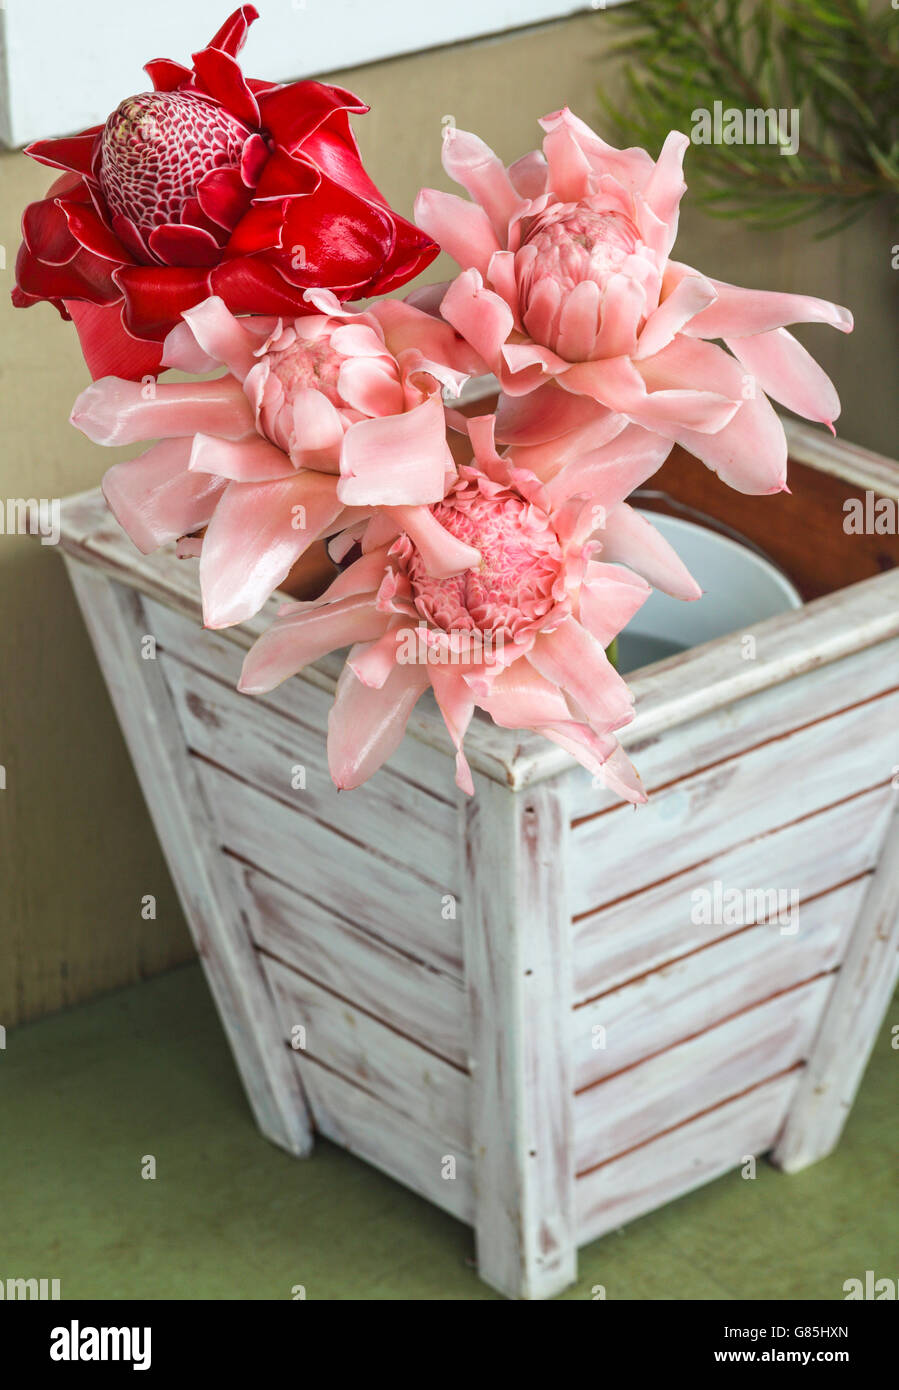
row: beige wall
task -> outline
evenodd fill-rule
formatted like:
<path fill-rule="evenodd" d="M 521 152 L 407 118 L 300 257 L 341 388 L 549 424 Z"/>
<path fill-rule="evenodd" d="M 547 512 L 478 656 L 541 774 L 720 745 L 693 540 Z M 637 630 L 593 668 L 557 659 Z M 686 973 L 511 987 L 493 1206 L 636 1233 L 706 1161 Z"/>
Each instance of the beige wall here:
<path fill-rule="evenodd" d="M 10 1026 L 168 967 L 192 955 L 187 933 L 110 705 L 58 555 L 30 539 L 0 536 L 0 628 L 4 640 L 0 678 L 0 759 L 8 780 L 0 799 L 0 1024 Z M 593 120 L 595 84 L 609 76 L 601 61 L 608 25 L 605 15 L 592 15 L 508 37 L 406 58 L 339 75 L 374 107 L 356 126 L 371 173 L 397 208 L 407 214 L 421 184 L 446 184 L 439 163 L 441 120 L 450 114 L 459 126 L 475 129 L 508 160 L 537 143 L 536 117 L 565 103 Z M 742 283 L 816 293 L 848 303 L 857 313 L 858 331 L 848 340 L 821 328 L 804 336 L 839 384 L 845 403 L 843 435 L 886 452 L 894 446 L 896 276 L 890 271 L 890 238 L 885 221 L 873 219 L 838 240 L 814 244 L 804 229 L 787 234 L 745 232 L 687 214 L 677 252 L 714 275 Z M 0 496 L 59 496 L 96 485 L 115 454 L 92 445 L 66 423 L 71 402 L 86 380 L 73 331 L 46 306 L 13 313 L 6 292 L 0 298 L 3 447 L 0 457 Z M 2 198 L 0 240 L 6 249 L 5 288 L 11 287 L 19 210 L 45 190 L 49 174 L 17 152 L 0 155 Z M 158 900 L 157 921 L 141 920 L 140 899 L 151 892 Z"/>

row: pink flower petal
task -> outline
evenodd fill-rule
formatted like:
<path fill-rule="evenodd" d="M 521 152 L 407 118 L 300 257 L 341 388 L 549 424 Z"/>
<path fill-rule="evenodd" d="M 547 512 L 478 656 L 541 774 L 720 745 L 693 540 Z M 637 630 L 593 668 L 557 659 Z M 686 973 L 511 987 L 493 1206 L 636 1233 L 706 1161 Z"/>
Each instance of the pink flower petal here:
<path fill-rule="evenodd" d="M 427 668 L 411 665 L 399 665 L 380 689 L 374 690 L 363 685 L 347 665 L 342 672 L 329 718 L 328 741 L 328 759 L 332 778 L 340 790 L 357 787 L 367 780 L 398 748 L 414 705 L 429 683 Z"/>
<path fill-rule="evenodd" d="M 654 587 L 678 599 L 693 600 L 700 598 L 702 591 L 673 548 L 648 520 L 622 501 L 609 511 L 601 535 L 603 561 L 620 563 L 628 566 L 644 578 Z"/>
<path fill-rule="evenodd" d="M 508 168 L 509 177 L 516 190 L 522 198 L 529 200 L 536 199 L 547 191 L 549 184 L 549 170 L 545 155 L 540 151 L 535 150 L 520 158 Z"/>
<path fill-rule="evenodd" d="M 233 376 L 242 382 L 256 361 L 254 353 L 258 345 L 256 340 L 246 329 L 241 320 L 234 316 L 219 296 L 211 296 L 201 303 L 185 311 L 182 316 L 200 347 L 210 357 L 228 367 Z"/>
<path fill-rule="evenodd" d="M 546 723 L 569 720 L 571 716 L 571 710 L 559 686 L 538 673 L 527 659 L 519 659 L 500 673 L 492 683 L 489 694 L 479 695 L 477 702 L 500 727 L 515 729 L 534 728 Z"/>
<path fill-rule="evenodd" d="M 528 659 L 539 673 L 565 691 L 597 733 L 611 732 L 630 722 L 633 717 L 633 698 L 626 684 L 607 658 L 601 644 L 573 617 L 568 617 L 552 632 L 543 632 L 537 637 Z"/>
<path fill-rule="evenodd" d="M 654 163 L 646 151 L 637 147 L 619 150 L 603 141 L 590 127 L 566 107 L 541 119 L 540 124 L 548 134 L 562 125 L 568 125 L 596 175 L 611 175 L 630 191 L 645 187 L 652 174 Z"/>
<path fill-rule="evenodd" d="M 293 432 L 291 443 L 291 458 L 295 464 L 335 474 L 339 472 L 339 462 L 345 427 L 341 414 L 323 393 L 312 388 L 294 391 L 291 401 Z"/>
<path fill-rule="evenodd" d="M 192 474 L 187 470 L 193 441 L 189 438 L 162 440 L 136 459 L 117 463 L 105 473 L 102 484 L 104 496 L 116 519 L 142 553 L 149 553 L 184 534 L 207 526 L 226 485 L 224 480 L 204 474 Z"/>
<path fill-rule="evenodd" d="M 650 585 L 640 576 L 626 568 L 610 564 L 590 562 L 579 595 L 579 621 L 605 649 L 633 617 L 652 592 Z"/>
<path fill-rule="evenodd" d="M 477 549 L 462 542 L 443 527 L 428 506 L 404 507 L 387 508 L 387 514 L 393 523 L 410 537 L 419 553 L 429 574 L 436 578 L 446 578 L 480 564 L 481 556 Z"/>
<path fill-rule="evenodd" d="M 405 403 L 404 394 L 395 363 L 388 355 L 348 357 L 341 365 L 338 378 L 338 393 L 347 406 L 371 417 L 391 416 L 402 414 Z"/>
<path fill-rule="evenodd" d="M 608 277 L 603 293 L 599 324 L 592 355 L 597 358 L 614 358 L 635 353 L 638 327 L 647 310 L 647 302 L 645 292 L 641 284 L 629 275 L 613 274 Z"/>
<path fill-rule="evenodd" d="M 289 479 L 265 483 L 229 482 L 206 532 L 200 566 L 200 576 L 205 627 L 218 628 L 239 623 L 254 615 L 286 577 L 295 562 L 325 530 L 342 509 L 336 494 L 336 478 L 325 474 L 305 470 Z"/>
<path fill-rule="evenodd" d="M 484 374 L 487 370 L 486 364 L 469 344 L 456 331 L 451 325 L 407 301 L 391 299 L 383 299 L 374 304 L 370 311 L 382 328 L 388 350 L 396 357 L 408 350 L 416 349 L 428 360 L 444 364 L 455 371 L 470 374 Z M 447 291 L 445 286 L 434 307 L 434 313 L 438 312 L 440 302 Z"/>
<path fill-rule="evenodd" d="M 556 346 L 559 355 L 570 362 L 587 360 L 592 354 L 599 330 L 601 297 L 600 287 L 594 282 L 587 280 L 579 283 L 565 296 L 562 304 Z"/>
<path fill-rule="evenodd" d="M 474 795 L 474 786 L 470 768 L 462 750 L 463 739 L 475 710 L 475 700 L 469 688 L 458 671 L 446 666 L 435 664 L 428 667 L 430 679 L 436 701 L 456 750 L 456 785 L 467 795 Z"/>
<path fill-rule="evenodd" d="M 402 415 L 360 421 L 350 426 L 344 437 L 341 452 L 338 492 L 342 503 L 352 506 L 385 505 L 421 505 L 436 502 L 444 496 L 444 479 L 447 445 L 442 401 L 437 391 L 420 405 Z"/>
<path fill-rule="evenodd" d="M 826 323 L 843 332 L 853 331 L 853 316 L 846 308 L 821 299 L 807 296 L 742 288 L 713 279 L 712 283 L 718 295 L 717 301 L 694 319 L 684 331 L 690 336 L 712 339 L 750 336 L 790 324 L 812 322 Z M 673 262 L 672 267 L 694 275 L 699 273 Z"/>
<path fill-rule="evenodd" d="M 667 137 L 651 175 L 642 192 L 646 205 L 665 226 L 666 236 L 663 245 L 654 248 L 667 258 L 677 236 L 679 204 L 687 188 L 683 176 L 683 157 L 690 144 L 689 136 L 673 130 Z"/>
<path fill-rule="evenodd" d="M 414 215 L 417 225 L 436 241 L 442 249 L 458 263 L 461 269 L 475 268 L 485 275 L 492 255 L 500 249 L 500 242 L 484 209 L 477 203 L 471 202 L 456 195 L 426 188 L 421 190 L 416 200 Z"/>
<path fill-rule="evenodd" d="M 737 491 L 763 496 L 783 489 L 786 480 L 787 450 L 783 428 L 770 403 L 758 387 L 754 377 L 722 349 L 712 344 L 679 335 L 660 353 L 639 363 L 639 369 L 654 396 L 660 395 L 659 388 L 701 381 L 714 390 L 742 401 L 735 415 L 717 432 L 690 428 L 685 415 L 682 425 L 667 426 L 663 431 L 706 464 Z"/>
<path fill-rule="evenodd" d="M 442 157 L 444 167 L 449 176 L 464 187 L 474 201 L 482 206 L 488 217 L 501 246 L 506 246 L 509 222 L 523 201 L 516 191 L 502 162 L 486 144 L 476 135 L 448 126 L 445 132 Z"/>
<path fill-rule="evenodd" d="M 677 333 L 707 306 L 715 302 L 717 294 L 711 282 L 701 275 L 690 275 L 682 278 L 654 312 L 648 318 L 639 336 L 635 357 L 639 359 L 654 355 L 669 344 Z"/>
<path fill-rule="evenodd" d="M 578 140 L 570 122 L 561 121 L 550 129 L 543 142 L 543 149 L 549 168 L 548 186 L 561 202 L 578 202 L 591 191 L 591 165 Z"/>
<path fill-rule="evenodd" d="M 198 432 L 194 438 L 188 466 L 191 471 L 216 475 L 221 478 L 245 482 L 262 482 L 295 476 L 296 471 L 288 455 L 260 436 L 249 436 L 239 441 L 230 441 Z"/>
<path fill-rule="evenodd" d="M 622 431 L 596 448 L 583 451 L 558 471 L 547 484 L 547 491 L 553 507 L 559 507 L 570 497 L 583 495 L 589 498 L 592 508 L 601 511 L 595 525 L 601 527 L 608 512 L 656 473 L 665 461 L 673 446 L 672 441 L 631 423 Z"/>
<path fill-rule="evenodd" d="M 500 296 L 484 287 L 483 279 L 477 270 L 466 270 L 453 281 L 440 306 L 442 316 L 475 350 L 491 370 L 499 370 L 501 349 L 514 327 L 513 316 L 507 304 Z"/>
<path fill-rule="evenodd" d="M 572 365 L 559 381 L 564 388 L 587 395 L 650 430 L 656 430 L 670 438 L 677 438 L 676 432 L 688 426 L 694 430 L 712 432 L 721 430 L 737 411 L 739 402 L 715 391 L 691 388 L 672 389 L 667 383 L 650 386 L 644 378 L 643 368 L 663 357 L 664 353 L 640 363 L 640 372 L 626 356 Z M 702 373 L 694 373 L 692 380 L 697 383 L 705 383 Z"/>
<path fill-rule="evenodd" d="M 127 444 L 154 438 L 167 438 L 201 432 L 236 439 L 254 430 L 253 414 L 240 386 L 232 376 L 194 384 L 125 381 L 115 377 L 104 377 L 88 386 L 77 398 L 70 418 L 72 423 L 94 442 L 106 445 Z"/>
<path fill-rule="evenodd" d="M 332 651 L 353 643 L 379 637 L 386 627 L 388 619 L 374 608 L 370 595 L 353 595 L 329 604 L 304 608 L 281 617 L 253 644 L 244 661 L 238 688 L 241 692 L 253 694 L 264 693 L 271 690 L 307 665 Z"/>
<path fill-rule="evenodd" d="M 840 414 L 840 400 L 832 381 L 804 347 L 783 327 L 747 338 L 729 338 L 725 340 L 727 346 L 756 381 L 759 388 L 792 411 L 806 418 L 826 424 L 833 431 L 833 422 Z"/>

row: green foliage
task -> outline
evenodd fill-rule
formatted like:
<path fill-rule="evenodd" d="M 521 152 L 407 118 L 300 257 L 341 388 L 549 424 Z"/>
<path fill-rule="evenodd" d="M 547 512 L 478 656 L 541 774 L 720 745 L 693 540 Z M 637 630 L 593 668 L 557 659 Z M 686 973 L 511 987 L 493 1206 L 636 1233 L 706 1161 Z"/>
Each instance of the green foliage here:
<path fill-rule="evenodd" d="M 766 225 L 786 225 L 817 215 L 826 236 L 858 218 L 883 199 L 896 200 L 899 188 L 899 12 L 886 0 L 870 5 L 867 0 L 639 0 L 608 13 L 612 22 L 628 32 L 614 50 L 624 56 L 628 96 L 624 110 L 612 104 L 601 90 L 599 98 L 621 142 L 644 145 L 656 154 L 670 129 L 692 132 L 695 110 L 713 110 L 716 100 L 725 108 L 799 111 L 799 143 L 796 155 L 781 154 L 777 144 L 697 144 L 687 170 L 691 188 L 710 214 Z"/>

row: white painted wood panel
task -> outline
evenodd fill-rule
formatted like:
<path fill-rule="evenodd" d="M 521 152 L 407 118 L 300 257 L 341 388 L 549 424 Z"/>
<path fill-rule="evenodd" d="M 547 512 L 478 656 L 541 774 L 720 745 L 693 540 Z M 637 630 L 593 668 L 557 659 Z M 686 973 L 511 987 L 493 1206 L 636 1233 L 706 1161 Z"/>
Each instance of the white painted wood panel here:
<path fill-rule="evenodd" d="M 316 1131 L 471 1226 L 474 1220 L 474 1192 L 472 1157 L 431 1131 L 424 1129 L 373 1095 L 309 1058 L 301 1060 L 293 1056 L 309 1101 Z"/>
<path fill-rule="evenodd" d="M 783 935 L 777 925 L 764 924 L 744 929 L 706 949 L 701 949 L 572 1011 L 572 1038 L 576 1088 L 581 1088 L 627 1068 L 723 1021 L 727 1018 L 815 976 L 835 969 L 841 963 L 859 906 L 867 888 L 866 877 L 799 907 L 796 918 L 797 935 Z"/>
<path fill-rule="evenodd" d="M 571 904 L 576 917 L 708 859 L 768 831 L 840 801 L 861 790 L 888 782 L 899 759 L 899 694 L 895 692 L 769 742 L 657 791 L 648 804 L 634 809 L 622 806 L 575 826 L 570 841 Z M 822 845 L 822 872 L 826 873 L 826 847 Z"/>
<path fill-rule="evenodd" d="M 893 814 L 878 867 L 872 877 L 836 985 L 825 1013 L 804 1075 L 772 1159 L 787 1172 L 795 1172 L 829 1153 L 838 1142 L 874 1045 L 880 1023 L 891 1001 L 899 973 L 899 808 Z"/>
<path fill-rule="evenodd" d="M 574 1107 L 576 1171 L 581 1174 L 652 1139 L 753 1086 L 790 1069 L 808 1056 L 824 1006 L 835 981 L 827 975 L 770 1000 L 577 1094 Z"/>
<path fill-rule="evenodd" d="M 259 871 L 232 861 L 243 881 L 249 927 L 253 940 L 263 951 L 369 1012 L 461 1068 L 466 1066 L 468 1053 L 464 1035 L 465 993 L 459 980 L 426 965 L 345 921 L 339 916 Z"/>
<path fill-rule="evenodd" d="M 246 650 L 229 635 L 242 629 L 228 629 L 228 635 L 200 627 L 196 619 L 151 599 L 145 600 L 149 629 L 161 649 L 189 667 L 223 684 L 228 691 L 235 692 Z M 332 687 L 315 669 L 308 678 L 295 677 L 263 696 L 236 695 L 244 711 L 259 708 L 301 727 L 292 737 L 317 738 L 324 747 L 327 719 L 333 696 Z M 359 791 L 364 793 L 396 777 L 428 794 L 430 798 L 443 804 L 443 813 L 434 807 L 434 815 L 442 814 L 444 826 L 455 813 L 455 788 L 452 778 L 447 779 L 447 752 L 443 753 L 410 737 L 403 741 L 392 759 Z M 290 741 L 287 724 L 281 724 L 282 737 Z M 357 799 L 355 792 L 344 796 L 340 801 Z M 243 717 L 250 724 L 250 716 L 245 713 Z"/>
<path fill-rule="evenodd" d="M 640 677 L 635 678 L 638 717 L 632 727 L 621 732 L 630 757 L 635 761 L 650 796 L 661 786 L 805 725 L 871 699 L 899 685 L 899 639 L 894 639 L 720 707 L 701 717 L 643 740 L 638 735 L 645 709 L 639 695 Z M 593 784 L 589 775 L 579 769 L 572 773 L 570 796 L 573 821 L 617 805 L 616 798 Z M 721 640 L 721 660 L 737 665 L 753 665 L 741 657 L 740 634 Z"/>
<path fill-rule="evenodd" d="M 693 894 L 719 882 L 726 888 L 753 890 L 764 887 L 794 890 L 800 902 L 872 869 L 877 862 L 895 795 L 887 784 L 719 854 L 698 867 L 675 874 L 656 885 L 575 922 L 573 939 L 576 1002 L 613 990 L 626 981 L 664 966 L 667 962 L 708 945 L 728 933 L 729 927 L 692 921 Z"/>
<path fill-rule="evenodd" d="M 458 829 L 455 808 L 388 772 L 350 794 L 338 792 L 329 773 L 326 749 L 326 726 L 311 731 L 240 694 L 164 654 L 161 658 L 189 748 L 282 802 L 294 805 L 303 815 L 313 817 L 417 872 L 431 873 L 437 865 L 451 884 L 459 883 Z"/>
<path fill-rule="evenodd" d="M 141 636 L 147 623 L 138 594 L 67 558 L 69 574 L 99 660 L 214 999 L 259 1127 L 268 1138 L 300 1157 L 309 1154 L 313 1142 L 304 1094 L 276 1036 L 273 1000 L 237 905 L 221 872 L 220 855 L 203 796 L 190 767 L 160 663 L 141 657 Z"/>
<path fill-rule="evenodd" d="M 429 1052 L 359 1008 L 352 1001 L 331 992 L 275 960 L 262 956 L 263 967 L 275 995 L 284 1041 L 292 1046 L 294 1037 L 305 1045 L 299 1050 L 384 1101 L 426 1131 L 441 1135 L 454 1146 L 470 1151 L 469 1076 L 459 1068 Z"/>
<path fill-rule="evenodd" d="M 584 1244 L 705 1184 L 771 1148 L 798 1083 L 798 1075 L 793 1073 L 773 1079 L 635 1150 L 594 1170 L 576 1183 L 579 1241 Z"/>
<path fill-rule="evenodd" d="M 192 755 L 191 760 L 214 815 L 220 843 L 237 856 L 343 916 L 350 923 L 460 979 L 462 975 L 461 925 L 459 919 L 444 920 L 444 897 L 457 891 L 455 883 L 428 882 L 313 819 L 265 794 L 214 765 Z"/>
<path fill-rule="evenodd" d="M 517 796 L 478 776 L 474 796 L 462 806 L 466 867 L 465 960 L 469 1007 L 471 1094 L 478 1264 L 481 1278 L 511 1298 L 550 1298 L 576 1278 L 576 1233 L 573 1221 L 572 1065 L 567 1026 L 571 1003 L 570 917 L 560 847 L 569 816 L 562 789 L 549 784 Z"/>

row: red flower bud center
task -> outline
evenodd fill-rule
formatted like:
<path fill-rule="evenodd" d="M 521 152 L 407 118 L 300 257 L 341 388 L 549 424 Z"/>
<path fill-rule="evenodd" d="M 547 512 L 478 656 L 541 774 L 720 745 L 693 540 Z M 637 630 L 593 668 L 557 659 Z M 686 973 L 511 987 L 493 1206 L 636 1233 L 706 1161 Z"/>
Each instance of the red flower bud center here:
<path fill-rule="evenodd" d="M 210 100 L 191 92 L 154 92 L 128 97 L 107 120 L 102 134 L 99 182 L 113 221 L 121 217 L 134 226 L 144 240 L 155 227 L 191 221 L 189 202 L 196 199 L 198 185 L 212 170 L 239 170 L 244 145 L 251 131 L 241 122 Z"/>
<path fill-rule="evenodd" d="M 513 636 L 541 619 L 555 606 L 563 567 L 563 551 L 547 514 L 509 489 L 482 490 L 477 479 L 459 484 L 446 500 L 431 507 L 435 518 L 453 535 L 481 552 L 481 565 L 445 579 L 434 579 L 427 571 L 419 553 L 413 548 L 406 563 L 416 609 L 434 626 L 449 632 L 471 630 Z"/>

